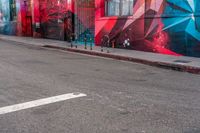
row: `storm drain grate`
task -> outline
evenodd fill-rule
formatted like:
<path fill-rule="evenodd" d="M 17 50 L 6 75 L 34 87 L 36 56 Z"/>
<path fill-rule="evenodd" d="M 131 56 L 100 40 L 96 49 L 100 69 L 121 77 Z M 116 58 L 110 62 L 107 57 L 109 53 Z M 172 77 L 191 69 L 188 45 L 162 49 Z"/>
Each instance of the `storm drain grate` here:
<path fill-rule="evenodd" d="M 180 63 L 190 63 L 192 61 L 184 60 L 176 60 L 173 62 Z"/>

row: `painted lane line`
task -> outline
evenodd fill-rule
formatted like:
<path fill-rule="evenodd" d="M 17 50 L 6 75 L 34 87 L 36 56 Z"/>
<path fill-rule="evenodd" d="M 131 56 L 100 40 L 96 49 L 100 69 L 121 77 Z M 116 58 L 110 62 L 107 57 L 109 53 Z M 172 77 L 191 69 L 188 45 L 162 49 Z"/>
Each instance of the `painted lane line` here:
<path fill-rule="evenodd" d="M 37 100 L 32 101 L 18 104 L 13 105 L 0 108 L 0 115 L 9 113 L 18 111 L 31 108 L 40 106 L 49 104 L 63 101 L 76 98 L 88 96 L 86 94 L 80 93 L 67 93 L 69 94 L 65 94 L 51 97 Z"/>

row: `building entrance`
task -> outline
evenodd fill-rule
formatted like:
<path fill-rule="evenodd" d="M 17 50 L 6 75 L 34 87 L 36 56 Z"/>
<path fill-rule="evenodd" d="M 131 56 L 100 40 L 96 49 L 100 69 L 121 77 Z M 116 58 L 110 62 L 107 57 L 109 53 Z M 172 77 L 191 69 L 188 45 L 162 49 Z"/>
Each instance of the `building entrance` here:
<path fill-rule="evenodd" d="M 74 16 L 72 12 L 68 11 L 65 15 L 64 20 L 64 40 L 69 42 L 73 40 L 74 40 L 74 33 L 73 35 L 74 29 Z"/>

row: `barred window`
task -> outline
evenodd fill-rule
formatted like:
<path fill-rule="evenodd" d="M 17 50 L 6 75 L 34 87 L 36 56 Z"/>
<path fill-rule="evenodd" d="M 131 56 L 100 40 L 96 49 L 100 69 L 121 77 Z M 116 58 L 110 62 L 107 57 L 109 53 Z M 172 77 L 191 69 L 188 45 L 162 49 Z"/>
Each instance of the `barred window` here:
<path fill-rule="evenodd" d="M 128 16 L 133 15 L 133 6 L 134 0 L 106 0 L 105 3 L 106 1 L 105 6 L 105 12 L 106 16 Z"/>

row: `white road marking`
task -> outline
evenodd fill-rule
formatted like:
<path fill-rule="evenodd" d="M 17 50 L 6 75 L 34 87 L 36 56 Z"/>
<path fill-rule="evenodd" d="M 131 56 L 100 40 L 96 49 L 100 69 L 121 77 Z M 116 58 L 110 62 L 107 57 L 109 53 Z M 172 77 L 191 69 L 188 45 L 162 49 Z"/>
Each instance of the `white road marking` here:
<path fill-rule="evenodd" d="M 0 115 L 9 113 L 18 111 L 31 108 L 40 106 L 49 104 L 63 101 L 76 98 L 87 96 L 86 94 L 80 93 L 67 93 L 69 94 L 65 94 L 51 97 L 37 100 L 23 103 L 13 105 L 0 108 Z"/>

